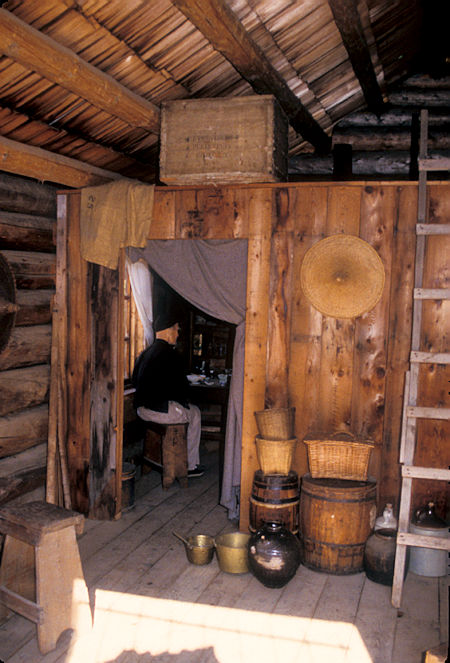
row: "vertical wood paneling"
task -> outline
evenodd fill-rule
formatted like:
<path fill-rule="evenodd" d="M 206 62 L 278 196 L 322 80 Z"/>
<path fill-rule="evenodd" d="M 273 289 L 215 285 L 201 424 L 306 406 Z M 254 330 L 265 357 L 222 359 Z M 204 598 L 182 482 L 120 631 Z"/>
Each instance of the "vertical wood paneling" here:
<path fill-rule="evenodd" d="M 231 188 L 225 189 L 226 194 L 230 199 L 230 205 L 232 205 L 233 227 L 232 238 L 247 238 L 249 234 L 249 223 L 247 199 L 248 199 L 248 191 L 244 188 Z"/>
<path fill-rule="evenodd" d="M 198 201 L 199 191 L 192 189 L 193 190 L 179 191 L 175 192 L 175 237 L 182 239 L 197 239 L 203 237 L 203 210 L 199 208 Z"/>
<path fill-rule="evenodd" d="M 125 299 L 121 295 L 124 290 L 126 278 L 125 255 L 125 250 L 121 249 L 119 258 L 118 279 L 118 286 L 117 321 L 116 330 L 117 340 L 116 347 L 111 348 L 115 354 L 115 360 L 117 364 L 117 370 L 115 378 L 116 385 L 115 394 L 110 395 L 115 407 L 116 418 L 116 425 L 113 429 L 116 437 L 114 468 L 116 468 L 115 475 L 115 484 L 114 489 L 115 507 L 114 516 L 117 516 L 121 512 L 122 506 L 122 476 L 123 454 L 124 405 L 124 381 L 120 378 L 125 375 L 125 357 L 123 352 L 125 328 Z M 120 471 L 116 470 L 120 467 Z"/>
<path fill-rule="evenodd" d="M 91 317 L 93 321 L 92 332 L 92 363 L 93 377 L 91 386 L 90 457 L 90 516 L 98 519 L 113 518 L 116 512 L 115 494 L 117 410 L 116 403 L 118 329 L 119 270 L 112 270 L 99 265 L 89 264 Z"/>
<path fill-rule="evenodd" d="M 67 356 L 66 360 L 67 390 L 65 401 L 67 409 L 67 449 L 72 503 L 75 509 L 85 514 L 89 513 L 89 480 L 90 448 L 91 360 L 91 340 L 90 336 L 91 322 L 90 310 L 87 304 L 90 300 L 88 272 L 88 263 L 82 259 L 80 252 L 80 195 L 68 196 L 67 286 Z"/>
<path fill-rule="evenodd" d="M 371 455 L 370 475 L 378 477 L 380 473 L 383 428 L 386 367 L 386 347 L 388 335 L 389 298 L 391 278 L 393 224 L 389 221 L 396 217 L 398 203 L 395 190 L 391 187 L 375 186 L 370 185 L 364 188 L 361 204 L 360 236 L 372 246 L 381 257 L 385 272 L 385 285 L 381 299 L 371 311 L 356 319 L 355 324 L 355 344 L 351 423 L 353 431 L 375 442 L 375 447 Z"/>
<path fill-rule="evenodd" d="M 317 430 L 318 426 L 319 405 L 320 363 L 322 320 L 322 314 L 309 304 L 304 296 L 300 282 L 300 269 L 306 251 L 324 236 L 327 212 L 327 196 L 328 192 L 326 187 L 309 187 L 296 190 L 295 204 L 292 208 L 295 229 L 294 242 L 292 299 L 291 304 L 292 312 L 289 372 L 289 391 L 291 405 L 296 406 L 296 433 L 298 441 L 292 468 L 301 476 L 308 471 L 307 452 L 302 440 L 310 430 Z"/>
<path fill-rule="evenodd" d="M 399 477 L 399 448 L 401 432 L 401 418 L 404 390 L 405 374 L 409 366 L 409 356 L 411 337 L 412 311 L 412 295 L 414 283 L 415 226 L 417 219 L 417 187 L 399 186 L 394 189 L 397 200 L 394 218 L 392 219 L 392 258 L 389 294 L 389 311 L 387 345 L 387 371 L 385 385 L 382 459 L 380 472 L 379 493 L 379 510 L 388 502 L 398 505 Z M 386 224 L 391 222 L 386 215 Z"/>
<path fill-rule="evenodd" d="M 382 454 L 376 454 L 371 470 L 379 483 L 379 508 L 387 501 L 396 502 L 399 486 L 398 454 L 404 375 L 409 356 L 417 187 L 410 184 L 340 185 L 331 184 L 233 187 L 156 191 L 153 233 L 161 239 L 207 237 L 248 237 L 247 299 L 241 489 L 241 530 L 248 527 L 248 504 L 254 472 L 258 467 L 255 442 L 256 424 L 253 412 L 267 405 L 292 405 L 296 407 L 296 433 L 300 441 L 308 431 L 345 429 L 383 441 Z M 299 272 L 306 250 L 325 236 L 342 232 L 361 236 L 379 251 L 386 269 L 386 286 L 381 301 L 374 310 L 356 320 L 338 320 L 323 316 L 306 301 L 300 288 Z M 71 479 L 75 491 L 88 495 L 86 482 L 89 453 L 90 364 L 94 350 L 87 332 L 94 321 L 85 306 L 90 296 L 86 269 L 78 254 L 79 228 L 76 222 L 77 196 L 70 196 L 69 270 L 74 287 L 68 300 L 69 324 L 67 374 L 69 411 L 68 450 L 72 460 Z M 447 351 L 448 305 L 438 302 L 429 305 L 424 318 L 427 349 Z M 428 282 L 435 287 L 448 287 L 448 262 L 441 237 L 427 252 L 427 278 L 431 280 L 431 266 L 438 271 L 437 280 Z M 425 432 L 424 464 L 440 462 L 446 449 L 443 429 L 433 421 Z M 448 377 L 440 366 L 425 376 L 421 394 L 427 401 L 437 396 L 448 404 Z M 430 196 L 430 221 L 448 221 L 448 188 L 435 184 Z M 300 475 L 307 471 L 306 447 L 299 442 L 293 467 Z"/>
<path fill-rule="evenodd" d="M 235 236 L 234 229 L 234 198 L 232 189 L 219 187 L 212 187 L 199 192 L 198 199 L 198 205 L 202 210 L 202 216 L 203 220 L 202 229 L 202 239 L 227 239 Z"/>
<path fill-rule="evenodd" d="M 327 432 L 340 431 L 348 431 L 350 427 L 351 402 L 353 369 L 354 335 L 354 320 L 339 319 L 323 316 L 321 347 L 320 385 L 319 410 L 319 425 L 320 429 Z M 335 186 L 328 189 L 328 204 L 326 226 L 326 236 L 343 233 L 359 236 L 361 187 Z"/>
<path fill-rule="evenodd" d="M 247 301 L 245 345 L 242 446 L 241 477 L 241 495 L 240 528 L 244 531 L 248 531 L 249 519 L 249 501 L 254 473 L 258 468 L 256 453 L 255 438 L 257 431 L 254 412 L 264 408 L 265 389 L 266 385 L 269 298 L 270 254 L 272 219 L 272 188 L 249 190 L 247 199 L 249 220 L 247 282 Z"/>
<path fill-rule="evenodd" d="M 274 192 L 275 214 L 271 245 L 270 267 L 269 304 L 269 334 L 267 354 L 267 369 L 265 407 L 279 408 L 289 407 L 288 378 L 290 331 L 292 278 L 293 230 L 293 218 L 290 209 L 290 190 L 278 188 Z"/>
<path fill-rule="evenodd" d="M 159 190 L 154 196 L 153 214 L 150 231 L 149 239 L 167 239 L 175 237 L 175 199 L 176 195 L 174 191 L 167 191 Z"/>
<path fill-rule="evenodd" d="M 192 189 L 181 192 L 175 192 L 175 236 L 180 239 L 229 239 L 247 236 L 248 224 L 244 211 L 246 206 L 242 204 L 248 195 L 248 189 L 235 189 L 227 187 L 212 187 L 203 189 Z"/>

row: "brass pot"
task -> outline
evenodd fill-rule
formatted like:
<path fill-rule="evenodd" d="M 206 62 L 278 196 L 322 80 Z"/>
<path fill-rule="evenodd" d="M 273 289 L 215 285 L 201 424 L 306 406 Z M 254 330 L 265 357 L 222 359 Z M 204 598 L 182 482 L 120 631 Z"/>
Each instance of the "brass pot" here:
<path fill-rule="evenodd" d="M 248 542 L 251 534 L 236 532 L 218 535 L 215 539 L 215 543 L 219 565 L 220 569 L 225 572 L 238 574 L 249 572 L 248 563 Z"/>
<path fill-rule="evenodd" d="M 200 565 L 204 565 L 208 564 L 212 561 L 214 553 L 214 541 L 213 537 L 206 535 L 195 535 L 187 537 L 187 545 L 185 542 L 185 548 L 188 561 L 193 564 Z"/>

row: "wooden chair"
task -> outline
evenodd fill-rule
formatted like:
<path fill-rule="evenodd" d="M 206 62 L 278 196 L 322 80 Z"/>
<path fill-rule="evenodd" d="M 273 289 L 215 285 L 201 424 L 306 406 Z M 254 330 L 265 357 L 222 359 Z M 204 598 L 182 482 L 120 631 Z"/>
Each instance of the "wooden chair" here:
<path fill-rule="evenodd" d="M 0 509 L 0 533 L 6 534 L 0 569 L 0 623 L 8 617 L 11 610 L 36 623 L 39 649 L 43 655 L 55 648 L 58 639 L 62 632 L 69 628 L 81 634 L 92 628 L 92 618 L 87 587 L 84 578 L 75 533 L 82 533 L 85 518 L 82 514 L 43 502 L 31 502 L 18 505 L 7 505 Z"/>
<path fill-rule="evenodd" d="M 162 473 L 162 484 L 164 489 L 168 489 L 177 478 L 182 488 L 187 487 L 188 483 L 187 442 L 187 430 L 188 424 L 160 424 L 155 422 L 145 421 L 146 431 L 144 445 L 144 465 L 148 465 L 156 469 Z"/>

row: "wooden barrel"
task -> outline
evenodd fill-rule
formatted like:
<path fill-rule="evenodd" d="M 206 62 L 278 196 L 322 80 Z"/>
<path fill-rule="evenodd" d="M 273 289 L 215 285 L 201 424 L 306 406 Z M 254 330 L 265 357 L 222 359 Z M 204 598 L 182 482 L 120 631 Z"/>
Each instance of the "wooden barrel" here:
<path fill-rule="evenodd" d="M 264 522 L 275 522 L 280 523 L 294 534 L 298 534 L 299 496 L 299 487 L 298 474 L 292 470 L 287 475 L 271 474 L 264 474 L 261 470 L 255 471 L 250 500 L 250 523 L 249 528 L 251 532 L 257 531 Z"/>
<path fill-rule="evenodd" d="M 312 479 L 308 473 L 302 479 L 300 495 L 300 535 L 303 551 L 303 564 L 309 568 L 334 574 L 350 574 L 362 571 L 365 544 L 373 528 L 376 515 L 376 480 L 360 481 L 333 479 Z"/>

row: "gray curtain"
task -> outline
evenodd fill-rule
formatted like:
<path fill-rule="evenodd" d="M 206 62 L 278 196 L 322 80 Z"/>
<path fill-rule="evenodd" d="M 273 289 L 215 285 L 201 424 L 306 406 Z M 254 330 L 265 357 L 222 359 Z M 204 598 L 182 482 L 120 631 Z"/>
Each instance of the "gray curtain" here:
<path fill-rule="evenodd" d="M 239 496 L 241 461 L 243 388 L 244 380 L 244 346 L 246 295 L 247 240 L 150 240 L 144 249 L 129 248 L 128 255 L 132 263 L 142 258 L 175 290 L 188 301 L 209 315 L 236 325 L 236 332 L 233 357 L 232 377 L 230 386 L 224 460 L 224 468 L 220 503 L 228 509 L 228 515 L 231 519 L 239 517 Z"/>

